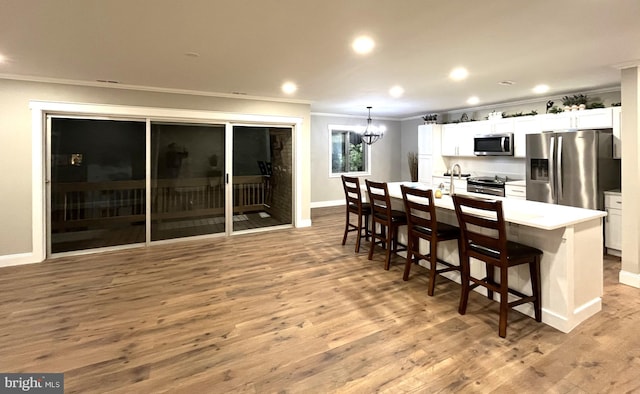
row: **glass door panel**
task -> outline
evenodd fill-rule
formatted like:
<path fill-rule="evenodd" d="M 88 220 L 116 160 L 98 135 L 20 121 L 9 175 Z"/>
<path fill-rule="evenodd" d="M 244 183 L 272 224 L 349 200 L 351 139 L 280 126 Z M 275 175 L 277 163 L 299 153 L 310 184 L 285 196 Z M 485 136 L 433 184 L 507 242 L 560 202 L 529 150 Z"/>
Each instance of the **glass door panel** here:
<path fill-rule="evenodd" d="M 293 197 L 292 176 L 293 172 L 292 143 L 292 131 L 291 127 L 233 126 L 233 231 L 238 231 L 272 226 L 292 224 L 292 205 Z"/>
<path fill-rule="evenodd" d="M 146 126 L 144 122 L 50 117 L 49 146 L 50 193 L 48 227 L 49 253 L 56 253 L 145 242 L 146 189 L 145 184 L 145 162 Z"/>
<path fill-rule="evenodd" d="M 225 184 L 224 180 L 225 146 L 225 125 L 215 125 L 157 122 L 151 122 L 151 241 L 225 232 Z"/>

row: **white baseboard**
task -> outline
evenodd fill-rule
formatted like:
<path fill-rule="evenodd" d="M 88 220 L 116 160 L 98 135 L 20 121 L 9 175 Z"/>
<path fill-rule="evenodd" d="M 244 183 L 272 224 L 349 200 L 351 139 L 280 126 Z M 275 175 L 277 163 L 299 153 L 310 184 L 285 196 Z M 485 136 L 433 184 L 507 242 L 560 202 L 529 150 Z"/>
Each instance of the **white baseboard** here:
<path fill-rule="evenodd" d="M 312 220 L 310 219 L 306 219 L 302 220 L 298 220 L 296 224 L 297 229 L 298 228 L 307 227 L 311 227 L 312 223 Z"/>
<path fill-rule="evenodd" d="M 31 252 L 27 253 L 21 253 L 17 254 L 0 256 L 0 267 L 4 267 L 20 265 L 36 263 L 42 262 Z"/>
<path fill-rule="evenodd" d="M 345 205 L 346 201 L 346 200 L 342 199 L 340 200 L 325 201 L 315 202 L 311 202 L 310 204 L 310 208 L 314 208 L 331 207 L 336 206 Z"/>
<path fill-rule="evenodd" d="M 633 273 L 622 270 L 621 270 L 619 274 L 619 282 L 626 285 L 638 288 L 640 288 L 640 274 Z"/>

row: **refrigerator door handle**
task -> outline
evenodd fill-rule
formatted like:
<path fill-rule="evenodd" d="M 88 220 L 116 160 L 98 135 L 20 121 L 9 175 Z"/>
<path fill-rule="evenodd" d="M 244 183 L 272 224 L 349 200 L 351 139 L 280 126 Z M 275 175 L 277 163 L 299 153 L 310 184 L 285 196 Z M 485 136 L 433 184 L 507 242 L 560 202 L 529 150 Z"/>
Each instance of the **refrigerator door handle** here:
<path fill-rule="evenodd" d="M 549 151 L 549 183 L 551 195 L 552 203 L 557 203 L 555 184 L 555 136 L 550 136 Z"/>
<path fill-rule="evenodd" d="M 559 135 L 557 146 L 557 156 L 556 167 L 557 175 L 556 173 L 557 179 L 557 188 L 558 202 L 563 199 L 563 188 L 562 165 L 562 159 L 563 137 Z"/>
<path fill-rule="evenodd" d="M 501 141 L 502 152 L 507 152 L 508 147 L 508 143 L 507 138 L 509 137 L 503 137 L 502 136 Z"/>

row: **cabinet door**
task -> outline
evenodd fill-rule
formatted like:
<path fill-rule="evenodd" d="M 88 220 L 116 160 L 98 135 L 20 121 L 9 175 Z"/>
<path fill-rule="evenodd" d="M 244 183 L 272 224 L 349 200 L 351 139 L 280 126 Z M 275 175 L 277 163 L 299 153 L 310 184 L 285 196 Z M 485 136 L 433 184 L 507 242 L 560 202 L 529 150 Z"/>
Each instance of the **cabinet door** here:
<path fill-rule="evenodd" d="M 538 116 L 528 116 L 524 117 L 515 118 L 513 125 L 514 129 L 514 157 L 522 158 L 526 157 L 526 135 L 529 134 L 539 133 L 542 131 L 539 118 Z"/>
<path fill-rule="evenodd" d="M 432 125 L 420 125 L 418 128 L 418 155 L 432 155 Z"/>
<path fill-rule="evenodd" d="M 514 132 L 514 120 L 512 119 L 497 119 L 499 120 L 494 120 L 490 121 L 491 123 L 491 132 L 496 134 L 501 133 L 510 133 Z"/>
<path fill-rule="evenodd" d="M 606 210 L 608 214 L 606 218 L 605 227 L 605 246 L 612 249 L 621 250 L 622 239 L 621 235 L 622 223 L 622 217 L 621 210 L 617 209 L 613 209 L 607 208 Z"/>
<path fill-rule="evenodd" d="M 459 124 L 448 124 L 443 126 L 442 130 L 441 147 L 441 156 L 456 156 L 458 149 L 458 142 L 460 126 Z"/>
<path fill-rule="evenodd" d="M 475 130 L 471 124 L 463 124 L 458 132 L 457 140 L 458 142 L 458 156 L 474 156 L 474 142 Z"/>
<path fill-rule="evenodd" d="M 573 128 L 573 117 L 570 112 L 564 112 L 566 113 L 540 115 L 540 123 L 542 131 L 549 131 L 570 129 Z"/>
<path fill-rule="evenodd" d="M 600 109 L 585 110 L 572 112 L 575 116 L 575 128 L 580 129 L 603 128 L 609 128 L 613 127 L 613 121 L 612 108 L 602 108 Z"/>
<path fill-rule="evenodd" d="M 426 155 L 418 155 L 418 181 L 426 184 L 431 187 L 432 179 L 433 165 L 432 156 Z"/>
<path fill-rule="evenodd" d="M 613 142 L 614 158 L 621 158 L 622 154 L 621 149 L 621 107 L 613 107 L 612 113 L 613 119 Z"/>

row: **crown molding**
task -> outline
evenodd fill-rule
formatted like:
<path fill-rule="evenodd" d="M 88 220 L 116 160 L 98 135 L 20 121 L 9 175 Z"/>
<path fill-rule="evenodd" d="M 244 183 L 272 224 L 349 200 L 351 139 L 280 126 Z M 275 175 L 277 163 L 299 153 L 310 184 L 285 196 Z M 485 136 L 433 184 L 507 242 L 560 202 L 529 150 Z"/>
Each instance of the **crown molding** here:
<path fill-rule="evenodd" d="M 0 79 L 57 84 L 70 85 L 76 86 L 105 88 L 140 91 L 174 94 L 197 96 L 238 99 L 262 101 L 277 102 L 296 104 L 305 104 L 310 105 L 311 101 L 307 100 L 269 97 L 239 94 L 223 93 L 193 90 L 155 87 L 148 86 L 124 84 L 109 82 L 89 81 L 65 79 L 31 76 L 8 74 L 0 74 Z"/>

